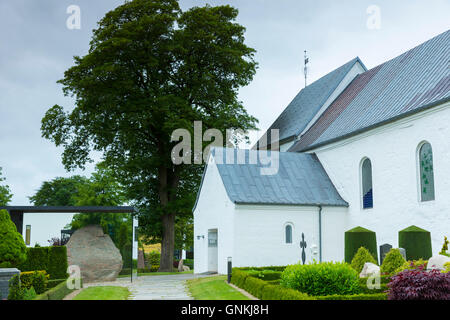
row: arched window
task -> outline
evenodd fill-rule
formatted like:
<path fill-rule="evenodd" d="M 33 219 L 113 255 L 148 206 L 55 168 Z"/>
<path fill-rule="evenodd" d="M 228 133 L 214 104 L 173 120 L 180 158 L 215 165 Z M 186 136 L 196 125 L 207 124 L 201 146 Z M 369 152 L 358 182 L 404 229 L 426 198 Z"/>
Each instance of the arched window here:
<path fill-rule="evenodd" d="M 429 201 L 435 199 L 434 181 L 433 164 L 433 158 L 431 145 L 427 141 L 419 147 L 419 163 L 420 185 L 420 189 L 421 201 Z"/>
<path fill-rule="evenodd" d="M 292 225 L 288 224 L 285 227 L 285 243 L 287 244 L 291 244 L 292 242 Z"/>
<path fill-rule="evenodd" d="M 363 208 L 365 209 L 369 208 L 373 208 L 373 200 L 372 177 L 372 168 L 370 159 L 367 158 L 363 160 L 361 168 L 362 186 L 362 200 Z"/>

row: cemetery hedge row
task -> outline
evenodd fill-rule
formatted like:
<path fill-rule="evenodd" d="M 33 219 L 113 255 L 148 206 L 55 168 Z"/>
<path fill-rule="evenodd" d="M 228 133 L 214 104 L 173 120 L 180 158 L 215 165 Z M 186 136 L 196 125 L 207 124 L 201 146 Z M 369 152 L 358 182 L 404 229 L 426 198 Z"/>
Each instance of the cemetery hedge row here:
<path fill-rule="evenodd" d="M 257 277 L 262 275 L 254 272 L 255 270 L 259 270 L 264 274 L 273 274 L 275 273 L 266 271 L 273 270 L 271 267 L 263 267 L 257 268 L 247 267 L 245 268 L 233 268 L 231 282 L 238 287 L 248 292 L 254 296 L 262 300 L 386 300 L 387 294 L 383 292 L 387 288 L 385 284 L 389 281 L 389 277 L 383 277 L 381 281 L 381 289 L 369 291 L 363 289 L 361 294 L 343 295 L 312 296 L 294 289 L 286 288 L 279 285 L 279 280 L 273 280 L 265 281 Z M 360 279 L 361 287 L 365 286 L 367 279 Z M 287 268 L 284 266 L 282 267 L 276 267 L 277 270 L 281 270 Z"/>
<path fill-rule="evenodd" d="M 33 300 L 61 300 L 69 294 L 76 290 L 77 289 L 69 289 L 67 286 L 66 281 L 63 281 L 56 286 L 40 295 L 39 295 Z"/>
<path fill-rule="evenodd" d="M 65 279 L 68 277 L 67 270 L 68 266 L 67 259 L 67 248 L 64 246 L 53 246 L 49 247 L 43 247 L 27 248 L 27 257 L 25 261 L 17 267 L 20 271 L 24 272 L 28 271 L 45 270 L 50 276 L 50 280 L 61 279 Z"/>

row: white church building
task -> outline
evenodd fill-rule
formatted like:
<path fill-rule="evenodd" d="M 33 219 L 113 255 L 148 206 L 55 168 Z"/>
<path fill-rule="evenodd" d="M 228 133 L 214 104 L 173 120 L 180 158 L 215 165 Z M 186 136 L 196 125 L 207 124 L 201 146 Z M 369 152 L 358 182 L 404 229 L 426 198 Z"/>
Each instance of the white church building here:
<path fill-rule="evenodd" d="M 449 30 L 391 60 L 368 70 L 358 57 L 352 60 L 302 89 L 276 120 L 252 150 L 214 149 L 205 170 L 194 211 L 194 232 L 195 272 L 227 273 L 227 259 L 231 258 L 233 266 L 264 266 L 293 264 L 302 260 L 302 249 L 307 261 L 344 261 L 344 232 L 359 225 L 376 232 L 377 245 L 388 243 L 398 248 L 398 231 L 413 225 L 431 231 L 433 255 L 439 252 L 445 236 L 450 236 L 450 33 Z M 271 147 L 271 129 L 279 129 L 279 152 L 267 152 Z M 276 172 L 271 174 L 262 173 L 267 166 L 277 167 Z"/>

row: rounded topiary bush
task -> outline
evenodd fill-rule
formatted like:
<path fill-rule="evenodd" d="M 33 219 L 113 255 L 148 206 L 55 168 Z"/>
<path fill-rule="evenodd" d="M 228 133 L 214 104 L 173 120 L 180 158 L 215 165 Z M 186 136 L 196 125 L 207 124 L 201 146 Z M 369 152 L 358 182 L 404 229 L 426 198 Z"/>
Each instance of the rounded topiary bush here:
<path fill-rule="evenodd" d="M 5 210 L 0 210 L 0 268 L 7 268 L 16 267 L 22 263 L 26 260 L 26 246 L 23 239 L 22 235 L 18 233 L 15 224 L 11 221 L 9 213 Z"/>
<path fill-rule="evenodd" d="M 411 226 L 407 228 L 400 231 L 398 235 L 399 247 L 406 249 L 406 254 L 407 260 L 416 260 L 423 259 L 428 260 L 432 255 L 431 235 L 429 231 L 420 228 L 416 226 Z"/>
<path fill-rule="evenodd" d="M 360 247 L 355 255 L 352 260 L 351 264 L 352 268 L 356 270 L 359 273 L 357 274 L 361 273 L 365 263 L 369 262 L 372 263 L 377 264 L 377 262 L 375 259 L 366 248 L 362 247 Z"/>
<path fill-rule="evenodd" d="M 358 273 L 349 264 L 340 262 L 327 262 L 319 263 L 315 262 L 311 264 L 302 265 L 298 264 L 286 267 L 281 276 L 280 285 L 286 288 L 294 289 L 312 296 L 323 296 L 336 294 L 343 295 L 359 294 L 360 292 Z"/>
<path fill-rule="evenodd" d="M 366 248 L 372 255 L 377 262 L 378 260 L 377 248 L 376 237 L 376 233 L 370 230 L 366 229 L 362 227 L 356 227 L 352 229 L 345 232 L 345 261 L 350 263 L 360 247 Z"/>
<path fill-rule="evenodd" d="M 386 255 L 380 268 L 380 271 L 385 274 L 394 274 L 398 268 L 400 268 L 406 261 L 401 254 L 399 249 L 394 249 L 393 247 Z"/>

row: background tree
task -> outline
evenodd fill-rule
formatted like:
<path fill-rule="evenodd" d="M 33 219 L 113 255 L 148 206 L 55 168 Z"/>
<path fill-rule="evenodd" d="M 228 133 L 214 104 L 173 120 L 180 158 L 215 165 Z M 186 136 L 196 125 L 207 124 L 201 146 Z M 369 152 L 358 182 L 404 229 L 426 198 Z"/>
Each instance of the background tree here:
<path fill-rule="evenodd" d="M 12 198 L 13 195 L 11 194 L 10 189 L 8 185 L 0 185 L 0 206 L 5 206 L 9 203 Z M 0 166 L 0 183 L 1 183 L 6 180 L 2 176 L 2 169 Z"/>
<path fill-rule="evenodd" d="M 193 131 L 193 121 L 202 121 L 203 129 L 216 128 L 225 133 L 225 129 L 255 130 L 256 119 L 248 115 L 238 97 L 238 89 L 252 81 L 257 66 L 253 58 L 255 50 L 245 45 L 244 36 L 245 28 L 235 22 L 239 11 L 229 6 L 205 7 L 194 7 L 182 13 L 177 0 L 132 0 L 107 13 L 93 33 L 89 51 L 84 57 L 74 56 L 75 65 L 66 71 L 63 79 L 59 81 L 63 86 L 64 93 L 75 97 L 76 107 L 70 112 L 65 112 L 61 106 L 56 105 L 47 111 L 41 126 L 43 136 L 64 148 L 62 161 L 68 171 L 77 167 L 83 168 L 87 162 L 92 161 L 89 156 L 91 149 L 102 152 L 104 160 L 127 190 L 127 195 L 139 209 L 142 217 L 139 222 L 149 239 L 162 242 L 160 271 L 172 271 L 175 235 L 175 216 L 180 215 L 190 215 L 202 170 L 201 165 L 176 164 L 172 162 L 171 151 L 176 143 L 171 141 L 171 134 L 175 129 L 184 128 Z"/>
<path fill-rule="evenodd" d="M 0 268 L 9 268 L 16 267 L 22 263 L 26 260 L 26 246 L 23 239 L 22 235 L 18 233 L 15 224 L 11 220 L 9 213 L 5 210 L 0 210 Z"/>
<path fill-rule="evenodd" d="M 88 178 L 78 175 L 70 177 L 59 177 L 52 180 L 44 182 L 40 188 L 34 195 L 29 198 L 34 205 L 47 206 L 116 206 L 124 204 L 127 200 L 123 188 L 120 184 L 113 176 L 112 172 L 104 164 L 100 163 L 96 167 L 96 171 Z M 109 234 L 116 245 L 119 249 L 119 232 L 120 226 L 124 223 L 129 224 L 128 231 L 131 235 L 131 218 L 129 214 L 105 213 L 81 213 L 73 215 L 72 222 L 66 227 L 75 230 L 91 224 L 96 224 L 101 225 L 105 233 Z"/>
<path fill-rule="evenodd" d="M 77 201 L 74 196 L 78 194 L 81 186 L 90 183 L 86 177 L 76 175 L 71 177 L 58 177 L 50 181 L 43 182 L 41 186 L 34 195 L 29 197 L 30 201 L 36 206 L 75 206 Z"/>

